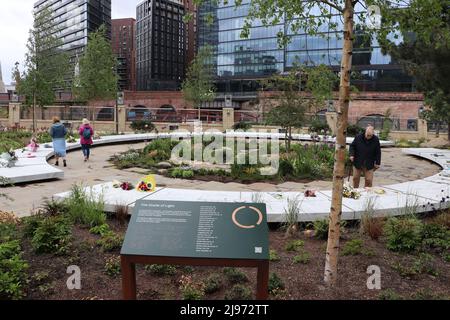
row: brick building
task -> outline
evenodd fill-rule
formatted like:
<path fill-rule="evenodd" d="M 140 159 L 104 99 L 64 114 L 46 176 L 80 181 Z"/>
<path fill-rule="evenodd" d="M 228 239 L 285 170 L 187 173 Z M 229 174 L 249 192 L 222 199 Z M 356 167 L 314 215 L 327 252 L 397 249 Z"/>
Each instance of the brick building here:
<path fill-rule="evenodd" d="M 136 20 L 133 18 L 127 18 L 123 19 L 112 19 L 112 45 L 113 53 L 117 56 L 118 66 L 117 72 L 119 77 L 119 81 L 118 85 L 120 91 L 128 90 L 135 91 L 136 89 L 136 62 L 135 39 L 135 30 Z"/>

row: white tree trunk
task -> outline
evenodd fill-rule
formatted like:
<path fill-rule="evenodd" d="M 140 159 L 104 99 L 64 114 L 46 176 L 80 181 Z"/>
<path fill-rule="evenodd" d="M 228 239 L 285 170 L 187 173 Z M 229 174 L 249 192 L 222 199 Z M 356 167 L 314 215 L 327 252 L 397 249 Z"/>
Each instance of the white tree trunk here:
<path fill-rule="evenodd" d="M 324 279 L 325 283 L 332 286 L 336 284 L 339 247 L 340 229 L 340 225 L 342 210 L 342 198 L 345 169 L 346 143 L 346 132 L 348 120 L 348 112 L 350 97 L 350 75 L 352 63 L 353 37 L 353 20 L 354 10 L 352 1 L 346 0 L 344 12 L 344 43 L 342 55 L 340 81 L 339 100 L 339 104 L 337 112 L 337 128 L 335 152 L 335 159 L 333 175 L 332 204 L 331 202 L 329 221 L 329 228 Z"/>

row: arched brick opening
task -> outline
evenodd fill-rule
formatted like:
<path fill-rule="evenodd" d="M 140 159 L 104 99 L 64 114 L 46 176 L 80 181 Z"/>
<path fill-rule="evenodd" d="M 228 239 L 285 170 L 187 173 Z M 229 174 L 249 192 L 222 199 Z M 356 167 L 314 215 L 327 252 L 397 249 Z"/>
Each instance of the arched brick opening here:
<path fill-rule="evenodd" d="M 108 106 L 98 109 L 98 113 L 96 115 L 96 120 L 99 121 L 114 121 L 114 107 L 112 106 Z"/>
<path fill-rule="evenodd" d="M 136 105 L 131 108 L 127 109 L 127 121 L 146 120 L 151 120 L 152 118 L 152 114 L 151 110 L 144 105 Z"/>

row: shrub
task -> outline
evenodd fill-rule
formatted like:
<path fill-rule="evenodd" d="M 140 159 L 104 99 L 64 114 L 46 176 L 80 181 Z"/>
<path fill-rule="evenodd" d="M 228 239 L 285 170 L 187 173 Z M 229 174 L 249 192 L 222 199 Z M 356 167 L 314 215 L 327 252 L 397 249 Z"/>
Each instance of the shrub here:
<path fill-rule="evenodd" d="M 350 137 L 355 137 L 359 134 L 364 132 L 364 129 L 358 125 L 350 124 L 347 128 L 347 136 Z"/>
<path fill-rule="evenodd" d="M 24 146 L 19 142 L 12 140 L 7 139 L 3 140 L 3 138 L 0 142 L 0 153 L 9 152 L 7 151 L 19 149 Z"/>
<path fill-rule="evenodd" d="M 47 143 L 52 141 L 52 138 L 48 132 L 49 131 L 42 131 L 37 133 L 37 139 L 38 143 Z"/>
<path fill-rule="evenodd" d="M 268 289 L 270 294 L 275 295 L 280 291 L 285 289 L 285 285 L 282 279 L 275 273 L 271 273 L 269 279 Z"/>
<path fill-rule="evenodd" d="M 424 273 L 436 276 L 438 275 L 438 273 L 434 267 L 434 260 L 433 256 L 427 253 L 420 253 L 418 257 L 414 262 L 413 267 L 416 271 L 418 273 Z"/>
<path fill-rule="evenodd" d="M 284 219 L 284 226 L 286 229 L 286 237 L 293 236 L 297 235 L 298 229 L 298 218 L 300 214 L 301 201 L 299 197 L 294 197 L 296 198 L 289 198 L 287 201 L 288 206 L 285 208 Z"/>
<path fill-rule="evenodd" d="M 176 273 L 176 267 L 171 265 L 165 265 L 151 264 L 153 265 L 149 265 L 145 266 L 145 270 L 152 274 L 152 275 L 159 276 L 164 276 L 169 275 L 167 276 L 175 275 Z"/>
<path fill-rule="evenodd" d="M 276 261 L 280 261 L 280 258 L 276 250 L 272 249 L 270 249 L 269 252 L 269 261 L 276 262 Z"/>
<path fill-rule="evenodd" d="M 184 274 L 181 278 L 180 283 L 180 288 L 184 300 L 199 300 L 203 298 L 205 294 L 205 290 L 204 285 L 202 282 L 197 282 L 193 280 L 191 276 L 184 276 Z"/>
<path fill-rule="evenodd" d="M 195 173 L 191 170 L 184 170 L 182 174 L 182 178 L 187 179 L 193 178 L 194 174 Z"/>
<path fill-rule="evenodd" d="M 205 289 L 205 293 L 210 294 L 216 292 L 220 290 L 222 286 L 222 280 L 220 275 L 218 274 L 212 274 L 205 280 L 204 285 Z"/>
<path fill-rule="evenodd" d="M 27 275 L 26 271 L 28 267 L 27 263 L 22 258 L 20 245 L 18 240 L 12 240 L 14 241 L 0 242 L 0 300 L 7 299 L 21 299 L 24 295 L 23 285 L 27 283 Z"/>
<path fill-rule="evenodd" d="M 363 245 L 363 241 L 359 239 L 354 239 L 345 243 L 345 244 L 342 250 L 342 254 L 345 256 L 350 255 L 358 255 L 362 253 Z"/>
<path fill-rule="evenodd" d="M 246 131 L 250 129 L 251 129 L 252 126 L 251 123 L 246 122 L 242 121 L 241 121 L 239 122 L 238 122 L 233 125 L 233 129 L 236 130 L 241 130 Z"/>
<path fill-rule="evenodd" d="M 416 269 L 414 267 L 400 263 L 401 262 L 394 262 L 396 263 L 392 264 L 392 268 L 399 273 L 400 276 L 405 277 L 411 277 L 417 274 L 418 273 Z"/>
<path fill-rule="evenodd" d="M 180 168 L 175 168 L 170 172 L 170 176 L 174 178 L 181 178 L 188 179 L 193 178 L 194 174 L 193 170 L 188 169 L 188 170 Z"/>
<path fill-rule="evenodd" d="M 246 274 L 239 270 L 235 268 L 229 267 L 227 267 L 223 269 L 223 271 L 227 279 L 230 283 L 236 283 L 247 282 L 248 280 Z"/>
<path fill-rule="evenodd" d="M 28 237 L 32 237 L 33 236 L 35 231 L 38 227 L 40 222 L 43 218 L 39 213 L 37 214 L 32 214 L 31 216 L 25 217 L 22 218 L 23 228 L 23 232 L 24 236 Z"/>
<path fill-rule="evenodd" d="M 424 141 L 419 140 L 419 141 L 408 140 L 404 138 L 402 138 L 394 143 L 396 147 L 409 148 L 418 148 Z"/>
<path fill-rule="evenodd" d="M 297 251 L 303 247 L 304 245 L 304 241 L 300 240 L 294 240 L 290 241 L 286 244 L 285 249 L 287 251 Z"/>
<path fill-rule="evenodd" d="M 155 126 L 151 121 L 147 120 L 134 120 L 130 125 L 131 129 L 135 131 L 139 131 L 150 132 L 154 130 L 155 130 Z"/>
<path fill-rule="evenodd" d="M 373 240 L 378 240 L 379 238 L 383 233 L 384 219 L 382 218 L 376 218 L 372 216 L 367 214 L 363 214 L 361 218 L 361 229 L 362 233 L 367 235 Z"/>
<path fill-rule="evenodd" d="M 423 288 L 425 289 L 419 289 L 418 291 L 411 295 L 411 299 L 420 300 L 450 300 L 450 296 L 441 296 L 438 294 L 437 294 L 432 290 L 428 288 Z"/>
<path fill-rule="evenodd" d="M 111 233 L 111 230 L 108 224 L 107 225 L 106 223 L 101 225 L 93 227 L 89 230 L 90 233 L 99 235 L 103 237 Z"/>
<path fill-rule="evenodd" d="M 287 159 L 280 159 L 279 164 L 278 174 L 282 177 L 288 176 L 293 174 L 294 172 L 294 168 L 291 162 Z"/>
<path fill-rule="evenodd" d="M 316 119 L 313 119 L 309 127 L 309 132 L 311 133 L 315 132 L 316 133 L 327 133 L 332 131 L 326 121 L 323 121 L 318 118 L 314 118 Z"/>
<path fill-rule="evenodd" d="M 38 223 L 37 227 L 34 231 L 31 241 L 32 248 L 37 254 L 44 253 L 58 254 L 58 255 L 67 253 L 71 244 L 71 232 L 72 227 L 69 221 L 64 217 L 60 217 L 46 217 L 41 219 Z"/>
<path fill-rule="evenodd" d="M 17 227 L 15 223 L 0 223 L 0 243 L 14 240 L 18 238 L 18 234 Z"/>
<path fill-rule="evenodd" d="M 248 300 L 252 299 L 252 292 L 249 288 L 245 286 L 240 284 L 236 284 L 230 289 L 226 291 L 225 296 L 225 300 Z"/>
<path fill-rule="evenodd" d="M 179 143 L 176 141 L 171 141 L 171 139 L 156 139 L 152 141 L 144 148 L 143 153 L 149 155 L 149 154 L 153 155 L 151 157 L 156 161 L 165 161 L 170 160 L 173 147 Z"/>
<path fill-rule="evenodd" d="M 404 298 L 401 296 L 393 290 L 391 289 L 386 289 L 379 294 L 378 299 L 381 300 L 401 300 Z"/>
<path fill-rule="evenodd" d="M 308 252 L 304 251 L 301 252 L 301 253 L 295 256 L 294 255 L 293 262 L 295 264 L 299 264 L 297 263 L 305 264 L 309 263 L 310 259 L 310 254 Z"/>
<path fill-rule="evenodd" d="M 434 218 L 432 222 L 435 224 L 438 224 L 443 226 L 447 228 L 448 229 L 450 229 L 450 211 L 446 212 L 444 212 L 440 214 L 435 217 Z"/>
<path fill-rule="evenodd" d="M 126 205 L 116 205 L 115 208 L 114 217 L 116 218 L 120 225 L 124 225 L 126 222 L 129 216 L 128 211 L 128 206 Z"/>
<path fill-rule="evenodd" d="M 114 277 L 120 274 L 121 272 L 121 265 L 120 256 L 114 256 L 106 259 L 105 265 L 104 269 L 106 274 L 112 277 Z"/>
<path fill-rule="evenodd" d="M 418 219 L 414 218 L 406 218 L 400 219 L 395 217 L 391 217 L 386 223 L 384 230 L 385 234 L 387 238 L 387 246 L 389 250 L 396 251 L 408 252 L 414 250 L 420 246 L 422 238 L 422 223 Z"/>
<path fill-rule="evenodd" d="M 324 219 L 322 220 L 317 220 L 313 222 L 313 226 L 315 231 L 315 237 L 319 239 L 326 240 L 328 237 L 329 223 L 328 219 Z"/>
<path fill-rule="evenodd" d="M 93 194 L 88 195 L 82 186 L 74 184 L 72 188 L 70 196 L 67 201 L 68 209 L 68 215 L 73 222 L 89 227 L 93 227 L 98 226 L 105 224 L 106 220 L 106 216 L 104 212 L 104 203 L 102 197 L 98 200 L 95 199 Z"/>
<path fill-rule="evenodd" d="M 97 245 L 101 246 L 102 251 L 107 252 L 113 251 L 121 248 L 124 238 L 122 235 L 114 233 L 115 232 L 110 232 L 97 241 Z"/>
<path fill-rule="evenodd" d="M 68 213 L 69 209 L 69 208 L 66 202 L 62 201 L 49 200 L 45 200 L 39 211 L 40 214 L 44 216 L 53 216 L 64 215 Z"/>
<path fill-rule="evenodd" d="M 444 226 L 437 224 L 431 223 L 433 224 L 424 224 L 422 230 L 422 243 L 424 247 L 437 249 L 441 251 L 448 250 L 450 249 L 450 230 L 447 230 Z"/>
<path fill-rule="evenodd" d="M 425 253 L 421 253 L 413 262 L 412 264 L 403 264 L 399 262 L 394 263 L 391 267 L 395 270 L 403 277 L 411 277 L 420 274 L 426 273 L 434 276 L 438 275 L 433 265 L 434 259 L 430 254 Z"/>

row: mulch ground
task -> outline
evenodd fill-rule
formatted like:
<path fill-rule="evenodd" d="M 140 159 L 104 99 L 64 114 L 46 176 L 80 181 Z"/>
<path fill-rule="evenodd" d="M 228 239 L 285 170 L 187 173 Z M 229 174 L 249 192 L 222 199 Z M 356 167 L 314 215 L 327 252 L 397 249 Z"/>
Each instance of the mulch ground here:
<path fill-rule="evenodd" d="M 357 228 L 347 227 L 342 235 L 341 248 L 348 241 L 355 238 L 364 240 L 363 253 L 353 256 L 339 256 L 339 277 L 337 285 L 332 290 L 323 285 L 326 241 L 308 237 L 300 233 L 298 238 L 304 241 L 303 250 L 310 254 L 310 261 L 306 264 L 293 264 L 293 257 L 299 253 L 286 251 L 285 246 L 291 239 L 286 239 L 283 231 L 271 226 L 270 237 L 270 247 L 278 253 L 280 260 L 270 263 L 270 273 L 275 272 L 284 281 L 285 289 L 270 295 L 270 299 L 304 300 L 319 299 L 379 299 L 387 292 L 393 293 L 404 299 L 450 299 L 450 263 L 446 262 L 438 255 L 434 253 L 432 265 L 437 274 L 433 275 L 424 273 L 413 275 L 402 276 L 394 266 L 399 263 L 405 265 L 412 265 L 419 255 L 395 253 L 387 250 L 383 239 L 376 241 L 360 235 Z M 24 258 L 30 264 L 29 273 L 30 281 L 25 299 L 75 299 L 79 300 L 104 299 L 121 299 L 121 275 L 109 276 L 104 272 L 106 258 L 119 255 L 119 251 L 104 254 L 96 244 L 99 236 L 90 234 L 88 230 L 75 226 L 73 230 L 73 243 L 71 253 L 65 256 L 37 255 L 32 252 L 29 240 L 23 242 Z M 221 267 L 190 267 L 178 266 L 175 275 L 165 276 L 152 275 L 141 266 L 137 266 L 138 299 L 162 300 L 167 299 L 183 299 L 179 287 L 179 281 L 182 275 L 191 275 L 195 281 L 202 281 L 215 272 L 223 278 L 223 287 L 218 292 L 206 295 L 204 299 L 224 299 L 225 293 L 232 285 L 227 281 Z M 367 269 L 369 265 L 378 265 L 381 270 L 381 290 L 368 290 L 366 283 L 368 278 Z M 78 265 L 81 270 L 81 290 L 68 290 L 66 283 L 69 276 L 66 271 L 69 265 Z M 256 269 L 239 268 L 248 276 L 248 282 L 241 283 L 256 292 Z M 115 221 L 108 222 L 116 232 L 125 233 L 127 226 L 121 226 Z"/>

